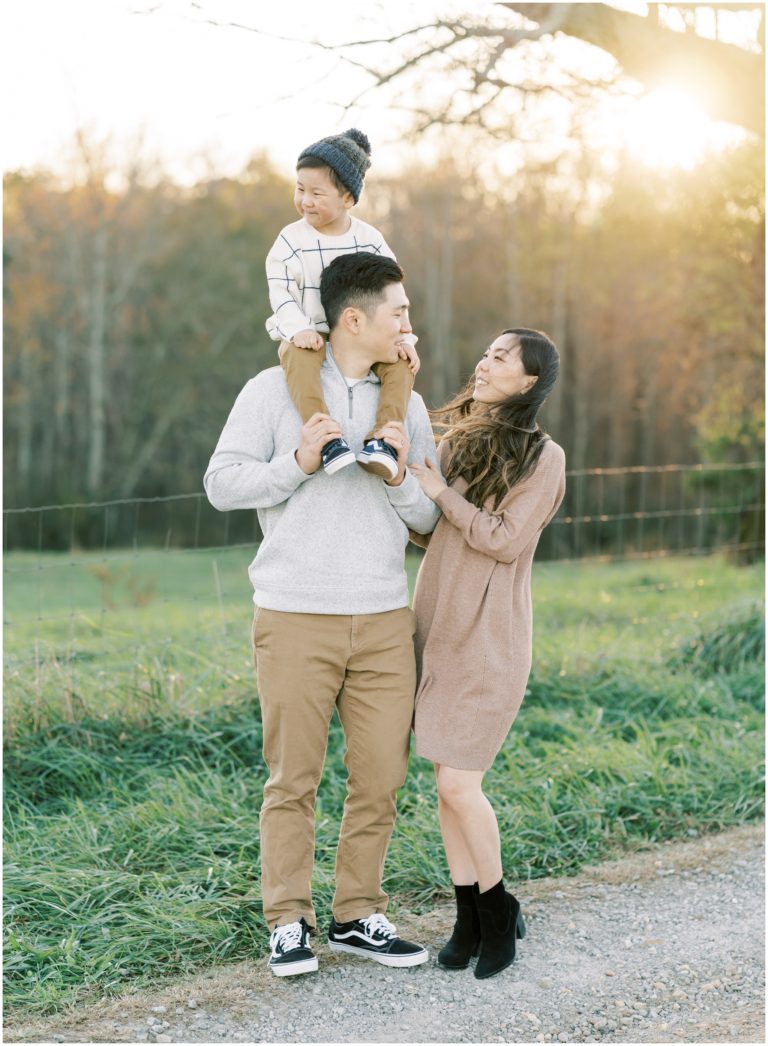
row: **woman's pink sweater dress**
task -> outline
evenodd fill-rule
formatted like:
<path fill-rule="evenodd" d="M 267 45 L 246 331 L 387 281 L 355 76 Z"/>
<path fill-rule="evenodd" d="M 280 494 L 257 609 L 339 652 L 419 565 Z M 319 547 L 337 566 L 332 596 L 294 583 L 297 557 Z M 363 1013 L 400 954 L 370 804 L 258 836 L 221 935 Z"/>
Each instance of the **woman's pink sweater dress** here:
<path fill-rule="evenodd" d="M 541 531 L 553 519 L 565 492 L 565 454 L 557 444 L 548 439 L 533 473 L 511 489 L 496 510 L 478 509 L 462 496 L 468 484 L 459 478 L 436 499 L 443 513 L 431 538 L 417 578 L 414 605 L 417 624 L 416 650 L 419 675 L 414 725 L 417 753 L 435 762 L 463 770 L 488 770 L 504 741 L 523 700 L 531 666 L 532 646 L 531 566 Z M 445 443 L 441 445 L 441 462 L 446 463 L 451 450 Z"/>

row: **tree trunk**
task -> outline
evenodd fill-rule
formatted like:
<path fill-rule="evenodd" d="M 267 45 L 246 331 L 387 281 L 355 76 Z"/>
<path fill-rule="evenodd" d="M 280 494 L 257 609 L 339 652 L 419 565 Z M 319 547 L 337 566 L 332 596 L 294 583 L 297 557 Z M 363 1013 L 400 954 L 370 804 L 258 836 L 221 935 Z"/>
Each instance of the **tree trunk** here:
<path fill-rule="evenodd" d="M 584 331 L 582 324 L 576 323 L 569 345 L 567 377 L 569 396 L 572 407 L 571 425 L 572 437 L 568 446 L 569 456 L 569 468 L 574 469 L 582 469 L 586 467 L 586 456 L 589 434 L 589 424 L 591 407 L 586 374 L 586 354 L 583 347 L 589 343 L 589 333 Z"/>
<path fill-rule="evenodd" d="M 509 226 L 505 238 L 505 243 L 507 300 L 511 322 L 515 325 L 520 325 L 523 306 L 522 284 L 521 280 L 522 262 L 520 246 L 519 219 L 517 206 L 513 203 L 508 211 Z"/>
<path fill-rule="evenodd" d="M 34 405 L 35 391 L 34 384 L 35 368 L 32 351 L 22 345 L 19 355 L 19 383 L 20 395 L 15 412 L 17 420 L 16 479 L 16 498 L 30 499 L 31 494 L 31 471 Z"/>
<path fill-rule="evenodd" d="M 133 459 L 126 469 L 118 493 L 118 497 L 127 498 L 132 495 L 139 480 L 166 436 L 167 432 L 185 407 L 188 396 L 187 390 L 182 389 L 177 394 L 173 401 L 165 406 L 161 415 L 155 422 L 150 433 L 144 442 L 139 452 Z"/>
<path fill-rule="evenodd" d="M 641 373 L 640 388 L 640 401 L 642 405 L 640 424 L 640 454 L 639 461 L 644 465 L 656 465 L 658 386 L 657 378 L 658 374 L 658 365 L 650 346 L 646 358 L 646 365 Z"/>
<path fill-rule="evenodd" d="M 434 235 L 431 242 L 432 250 L 428 251 L 426 277 L 426 315 L 434 361 L 432 372 L 431 391 L 435 404 L 442 404 L 456 392 L 460 378 L 458 362 L 452 336 L 453 320 L 453 270 L 452 207 L 451 190 L 446 188 L 441 207 L 442 213 L 441 220 L 434 222 Z"/>
<path fill-rule="evenodd" d="M 617 9 L 607 4 L 585 3 L 540 4 L 535 3 L 505 3 L 504 6 L 539 24 L 554 23 L 558 31 L 597 46 L 613 56 L 626 73 L 650 88 L 684 82 L 701 98 L 703 107 L 713 119 L 731 122 L 762 136 L 764 132 L 764 56 L 727 43 L 669 29 L 652 19 Z"/>
<path fill-rule="evenodd" d="M 552 325 L 551 336 L 561 355 L 561 367 L 568 374 L 568 355 L 567 334 L 568 312 L 568 278 L 570 247 L 570 237 L 563 244 L 563 252 L 555 264 L 553 275 Z M 543 416 L 547 430 L 557 439 L 561 429 L 563 386 L 563 379 L 561 374 L 544 407 Z"/>
<path fill-rule="evenodd" d="M 57 329 L 55 337 L 54 366 L 54 422 L 55 442 L 54 459 L 58 469 L 69 456 L 70 373 L 71 341 L 66 317 L 61 326 Z"/>
<path fill-rule="evenodd" d="M 95 252 L 90 296 L 89 339 L 87 350 L 89 402 L 89 435 L 87 469 L 86 475 L 88 491 L 93 496 L 103 491 L 106 417 L 105 404 L 105 368 L 106 300 L 107 238 L 106 229 L 102 227 L 96 231 L 94 241 Z"/>

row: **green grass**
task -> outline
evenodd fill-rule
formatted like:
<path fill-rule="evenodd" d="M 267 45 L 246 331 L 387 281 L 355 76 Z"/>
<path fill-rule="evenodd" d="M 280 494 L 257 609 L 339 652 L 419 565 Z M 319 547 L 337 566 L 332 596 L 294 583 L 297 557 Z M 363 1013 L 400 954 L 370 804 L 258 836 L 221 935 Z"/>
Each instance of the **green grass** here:
<path fill-rule="evenodd" d="M 258 811 L 264 774 L 259 716 L 249 650 L 248 553 L 146 553 L 118 558 L 10 555 L 6 564 L 6 1003 L 18 1011 L 54 1011 L 72 1001 L 263 952 L 265 941 L 258 886 Z M 735 825 L 762 816 L 763 702 L 762 571 L 711 558 L 615 564 L 541 564 L 534 569 L 535 665 L 522 711 L 486 782 L 501 825 L 505 871 L 512 879 L 574 872 L 586 862 L 651 842 Z M 413 756 L 387 866 L 386 887 L 397 901 L 424 907 L 449 884 L 435 814 L 434 784 L 429 764 Z M 316 903 L 323 919 L 329 915 L 335 847 L 344 793 L 343 737 L 334 721 L 317 814 Z"/>

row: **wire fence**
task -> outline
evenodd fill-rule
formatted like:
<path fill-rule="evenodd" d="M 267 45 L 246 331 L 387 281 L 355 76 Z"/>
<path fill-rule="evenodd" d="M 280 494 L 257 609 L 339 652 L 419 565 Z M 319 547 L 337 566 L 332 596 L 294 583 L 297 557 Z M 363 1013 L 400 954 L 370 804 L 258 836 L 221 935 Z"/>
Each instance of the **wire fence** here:
<path fill-rule="evenodd" d="M 540 558 L 578 560 L 589 557 L 604 560 L 640 559 L 674 555 L 703 555 L 718 550 L 748 561 L 764 552 L 764 463 L 757 462 L 734 464 L 711 464 L 621 467 L 574 470 L 567 473 L 567 493 L 559 514 L 544 534 L 537 554 Z"/>
<path fill-rule="evenodd" d="M 85 680 L 91 688 L 111 685 L 119 675 L 151 689 L 158 665 L 172 679 L 174 666 L 184 661 L 186 686 L 190 685 L 190 665 L 198 664 L 192 682 L 200 686 L 223 669 L 207 655 L 215 635 L 217 658 L 233 656 L 224 673 L 237 680 L 248 670 L 246 631 L 250 588 L 246 571 L 261 538 L 256 512 L 216 513 L 202 493 L 4 509 L 5 666 L 8 679 L 35 691 L 59 687 L 74 695 Z M 744 563 L 764 555 L 764 466 L 758 461 L 743 464 L 647 466 L 569 470 L 566 497 L 557 517 L 542 535 L 536 560 L 568 563 L 627 561 L 722 552 Z M 409 558 L 409 573 L 416 573 L 419 551 Z"/>
<path fill-rule="evenodd" d="M 619 559 L 676 554 L 701 554 L 717 550 L 733 552 L 761 552 L 764 547 L 764 466 L 762 462 L 598 468 L 567 471 L 567 493 L 558 515 L 542 538 L 537 554 L 539 559 Z M 255 510 L 220 513 L 211 507 L 202 491 L 186 494 L 4 509 L 4 550 L 66 551 L 72 554 L 87 550 L 108 552 L 140 549 L 202 551 L 258 546 L 261 534 Z"/>

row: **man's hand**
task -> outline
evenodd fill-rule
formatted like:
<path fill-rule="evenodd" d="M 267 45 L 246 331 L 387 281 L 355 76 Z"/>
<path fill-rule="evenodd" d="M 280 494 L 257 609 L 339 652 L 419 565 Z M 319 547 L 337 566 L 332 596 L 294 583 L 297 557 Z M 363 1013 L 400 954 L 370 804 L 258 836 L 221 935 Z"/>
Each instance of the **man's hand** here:
<path fill-rule="evenodd" d="M 321 465 L 321 452 L 324 446 L 331 440 L 342 436 L 342 431 L 338 423 L 329 416 L 318 412 L 313 415 L 303 426 L 301 432 L 301 441 L 298 448 L 295 452 L 295 458 L 300 468 L 308 475 L 313 474 Z"/>
<path fill-rule="evenodd" d="M 418 481 L 425 495 L 434 501 L 447 486 L 446 482 L 434 464 L 426 458 L 423 465 L 410 464 L 409 469 L 414 475 Z"/>
<path fill-rule="evenodd" d="M 414 376 L 418 373 L 421 365 L 419 356 L 416 352 L 414 345 L 407 341 L 401 341 L 399 344 L 398 354 L 401 359 L 408 360 L 409 368 Z"/>
<path fill-rule="evenodd" d="M 391 486 L 398 486 L 402 483 L 405 473 L 408 455 L 410 450 L 410 442 L 403 423 L 394 421 L 386 424 L 374 433 L 374 438 L 384 439 L 398 453 L 398 474 L 394 479 L 384 481 Z"/>
<path fill-rule="evenodd" d="M 325 344 L 325 340 L 321 334 L 314 330 L 308 329 L 295 333 L 291 340 L 293 344 L 300 348 L 318 351 L 324 348 Z"/>

